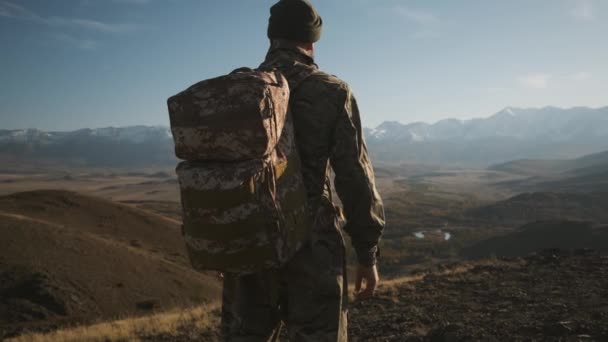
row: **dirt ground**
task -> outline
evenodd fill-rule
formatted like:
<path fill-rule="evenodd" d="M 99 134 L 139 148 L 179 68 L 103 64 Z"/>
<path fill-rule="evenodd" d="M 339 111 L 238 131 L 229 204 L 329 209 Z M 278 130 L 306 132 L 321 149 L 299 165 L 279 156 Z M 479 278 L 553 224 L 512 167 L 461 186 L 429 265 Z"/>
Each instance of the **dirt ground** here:
<path fill-rule="evenodd" d="M 527 258 L 485 260 L 480 262 L 454 264 L 442 267 L 432 273 L 415 275 L 384 283 L 375 299 L 351 304 L 349 315 L 349 341 L 608 341 L 608 257 L 589 250 L 567 251 L 547 250 Z M 171 333 L 139 336 L 144 341 L 217 341 L 219 337 L 217 329 L 197 329 L 187 323 Z"/>
<path fill-rule="evenodd" d="M 467 272 L 442 275 L 429 275 L 419 281 L 398 284 L 381 289 L 376 299 L 353 305 L 350 311 L 349 333 L 352 341 L 462 341 L 481 340 L 514 341 L 518 340 L 608 341 L 608 257 L 586 251 L 569 252 L 549 250 L 529 258 L 502 260 L 474 267 Z"/>

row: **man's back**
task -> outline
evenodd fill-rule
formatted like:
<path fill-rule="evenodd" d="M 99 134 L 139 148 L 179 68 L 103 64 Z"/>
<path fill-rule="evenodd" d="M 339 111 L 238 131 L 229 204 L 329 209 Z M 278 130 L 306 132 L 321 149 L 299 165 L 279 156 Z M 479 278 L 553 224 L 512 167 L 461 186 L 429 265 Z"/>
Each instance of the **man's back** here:
<path fill-rule="evenodd" d="M 375 188 L 373 170 L 364 141 L 358 107 L 350 87 L 343 81 L 318 69 L 311 54 L 292 42 L 283 40 L 274 40 L 262 67 L 272 67 L 281 70 L 287 77 L 293 88 L 290 103 L 296 135 L 296 142 L 302 163 L 302 170 L 311 210 L 314 215 L 322 203 L 329 201 L 328 173 L 330 165 L 335 173 L 335 186 L 344 207 L 347 221 L 345 229 L 351 236 L 360 261 L 363 265 L 375 263 L 376 246 L 384 224 L 384 214 L 381 200 Z M 310 75 L 300 82 L 302 73 Z"/>
<path fill-rule="evenodd" d="M 296 132 L 296 142 L 302 163 L 305 182 L 311 203 L 316 203 L 324 193 L 327 163 L 332 154 L 335 127 L 339 119 L 340 111 L 339 104 L 344 102 L 347 91 L 346 85 L 336 77 L 318 72 L 303 82 L 292 98 L 292 114 L 294 118 L 294 128 Z"/>
<path fill-rule="evenodd" d="M 334 185 L 343 205 L 346 222 L 344 229 L 350 236 L 358 257 L 359 265 L 356 280 L 357 287 L 366 279 L 366 289 L 359 294 L 364 297 L 373 295 L 378 279 L 376 264 L 377 247 L 384 225 L 384 215 L 382 202 L 376 190 L 372 168 L 362 134 L 361 122 L 356 101 L 348 85 L 336 77 L 320 71 L 313 60 L 313 43 L 320 39 L 322 19 L 307 0 L 281 0 L 271 8 L 268 31 L 271 46 L 260 69 L 280 71 L 290 82 L 290 107 L 311 217 L 310 237 L 292 259 L 279 269 L 268 269 L 252 274 L 225 274 L 222 313 L 222 338 L 231 341 L 276 341 L 280 335 L 281 321 L 287 324 L 289 337 L 293 341 L 347 341 L 347 293 L 344 240 L 337 224 L 337 211 L 331 200 L 330 181 L 330 166 L 335 171 Z"/>

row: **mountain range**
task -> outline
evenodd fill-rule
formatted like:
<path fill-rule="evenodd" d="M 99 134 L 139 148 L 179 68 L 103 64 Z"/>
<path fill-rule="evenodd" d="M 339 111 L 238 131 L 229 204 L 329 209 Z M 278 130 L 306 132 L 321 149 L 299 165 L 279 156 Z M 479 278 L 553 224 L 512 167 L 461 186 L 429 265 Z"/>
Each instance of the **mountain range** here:
<path fill-rule="evenodd" d="M 111 166 L 134 166 L 167 165 L 175 164 L 176 160 L 173 153 L 173 143 L 170 128 L 158 126 L 131 126 L 119 128 L 112 127 L 95 129 L 84 129 L 67 132 L 48 132 L 35 129 L 15 130 L 0 130 L 0 160 L 9 163 L 55 163 L 59 162 L 64 165 Z"/>
<path fill-rule="evenodd" d="M 508 107 L 487 118 L 466 120 L 446 119 L 433 124 L 421 123 L 402 124 L 394 121 L 385 122 L 376 128 L 367 130 L 368 139 L 384 141 L 405 141 L 414 142 L 462 140 L 467 141 L 491 138 L 505 137 L 523 140 L 533 140 L 559 142 L 592 137 L 604 137 L 608 135 L 608 107 L 595 109 L 584 107 L 577 107 L 569 109 L 562 109 L 555 107 L 546 107 L 538 109 L 521 109 Z"/>
<path fill-rule="evenodd" d="M 489 117 L 468 120 L 446 119 L 432 124 L 419 122 L 407 124 L 391 121 L 385 122 L 373 129 L 365 128 L 365 135 L 373 160 L 395 163 L 412 162 L 437 164 L 488 165 L 525 158 L 566 159 L 608 150 L 608 107 L 596 108 L 578 107 L 566 109 L 547 107 L 535 109 L 522 109 L 508 107 Z M 70 132 L 48 132 L 35 129 L 17 130 L 0 130 L 0 161 L 60 161 L 71 164 L 115 166 L 125 166 L 159 164 L 170 165 L 175 163 L 170 129 L 162 126 L 133 126 L 121 128 L 82 129 Z"/>
<path fill-rule="evenodd" d="M 525 158 L 568 159 L 602 151 L 608 149 L 608 107 L 596 108 L 578 107 L 567 109 L 548 107 L 533 109 L 522 109 L 508 107 L 487 118 L 466 120 L 446 119 L 433 124 L 421 123 L 402 124 L 397 122 L 385 122 L 373 129 L 366 129 L 367 142 L 375 160 L 404 162 L 405 161 L 436 163 L 461 163 L 492 164 Z"/>

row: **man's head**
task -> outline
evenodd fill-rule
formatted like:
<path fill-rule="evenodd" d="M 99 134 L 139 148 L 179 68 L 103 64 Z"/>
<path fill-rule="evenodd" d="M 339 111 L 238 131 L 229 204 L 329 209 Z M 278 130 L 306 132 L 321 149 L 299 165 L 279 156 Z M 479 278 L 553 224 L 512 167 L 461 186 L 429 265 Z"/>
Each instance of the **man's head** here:
<path fill-rule="evenodd" d="M 306 0 L 282 0 L 271 7 L 267 34 L 269 39 L 284 39 L 296 42 L 305 49 L 313 51 L 313 43 L 317 42 L 321 36 L 323 22 L 321 17 L 313 6 Z"/>

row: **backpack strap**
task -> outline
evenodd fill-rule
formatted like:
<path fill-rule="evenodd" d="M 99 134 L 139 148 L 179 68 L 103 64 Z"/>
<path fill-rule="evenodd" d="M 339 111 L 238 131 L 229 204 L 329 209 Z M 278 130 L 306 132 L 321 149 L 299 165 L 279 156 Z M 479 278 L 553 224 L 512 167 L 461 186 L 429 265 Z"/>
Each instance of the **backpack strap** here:
<path fill-rule="evenodd" d="M 289 84 L 290 91 L 293 93 L 301 84 L 304 81 L 309 77 L 318 72 L 318 67 L 315 65 L 309 65 L 297 62 L 292 63 L 294 64 L 287 65 L 283 65 L 272 63 L 268 63 L 267 65 L 261 66 L 258 70 L 269 72 L 277 72 L 283 75 L 287 80 Z"/>

